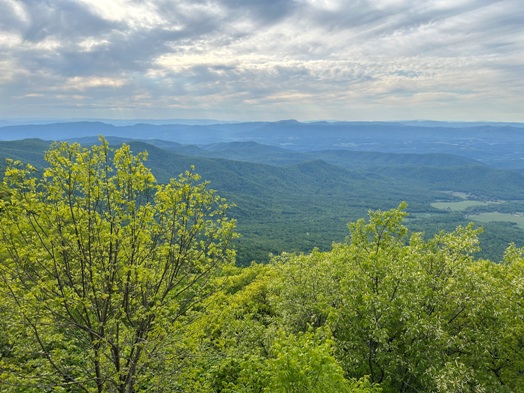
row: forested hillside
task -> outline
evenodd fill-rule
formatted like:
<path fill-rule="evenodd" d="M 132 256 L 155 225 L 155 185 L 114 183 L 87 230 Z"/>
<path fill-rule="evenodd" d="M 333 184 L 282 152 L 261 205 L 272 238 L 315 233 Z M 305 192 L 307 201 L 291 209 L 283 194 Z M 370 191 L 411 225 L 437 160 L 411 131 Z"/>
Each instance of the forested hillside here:
<path fill-rule="evenodd" d="M 372 211 L 347 225 L 344 240 L 336 241 L 324 251 L 317 249 L 304 253 L 278 252 L 269 263 L 239 267 L 235 265 L 235 221 L 229 217 L 236 210 L 191 168 L 174 178 L 159 182 L 147 165 L 149 158 L 163 163 L 164 168 L 185 159 L 160 150 L 158 155 L 132 152 L 143 144 L 113 148 L 104 140 L 90 148 L 68 143 L 55 144 L 46 154 L 45 170 L 9 160 L 0 205 L 0 329 L 0 390 L 8 392 L 62 391 L 67 392 L 324 392 L 523 392 L 524 380 L 524 249 L 509 245 L 501 263 L 477 258 L 481 230 L 470 224 L 429 236 L 409 230 L 405 202 L 388 209 Z M 246 187 L 259 191 L 268 185 L 259 182 L 268 172 L 285 193 L 302 183 L 292 182 L 304 175 L 321 198 L 328 198 L 330 190 L 348 192 L 352 187 L 383 184 L 381 177 L 359 174 L 317 160 L 279 168 L 219 159 L 210 161 L 231 178 L 239 167 L 253 175 Z M 454 193 L 449 196 L 466 202 L 462 194 Z"/>
<path fill-rule="evenodd" d="M 252 261 L 267 262 L 270 255 L 286 251 L 310 252 L 315 246 L 327 251 L 333 241 L 342 241 L 346 235 L 346 223 L 366 215 L 368 210 L 393 208 L 403 201 L 408 202 L 410 215 L 408 224 L 411 229 L 425 232 L 430 236 L 443 229 L 448 230 L 471 221 L 473 213 L 504 212 L 509 215 L 524 212 L 524 185 L 523 176 L 513 171 L 496 169 L 472 159 L 448 154 L 387 153 L 344 150 L 297 151 L 251 142 L 234 142 L 195 146 L 160 140 L 139 141 L 112 137 L 107 140 L 116 146 L 127 140 L 134 152 L 148 151 L 148 163 L 159 182 L 165 182 L 194 165 L 198 173 L 211 182 L 211 186 L 236 206 L 230 212 L 237 220 L 237 228 L 242 237 L 236 241 L 238 265 L 249 265 Z M 502 221 L 481 223 L 486 229 L 481 236 L 483 245 L 480 255 L 499 261 L 507 245 L 513 241 L 522 246 L 524 237 L 522 225 L 511 221 L 512 217 L 501 216 Z M 0 170 L 5 167 L 5 158 L 18 159 L 40 168 L 44 166 L 43 154 L 51 142 L 35 139 L 0 142 Z M 440 201 L 457 202 L 461 199 L 450 190 L 472 200 L 463 211 L 439 210 L 431 204 Z M 78 139 L 86 146 L 97 143 L 97 137 Z M 479 201 L 495 201 L 498 203 L 481 205 Z"/>
<path fill-rule="evenodd" d="M 522 123 L 457 123 L 435 122 L 319 122 L 303 123 L 292 120 L 273 122 L 220 123 L 214 124 L 187 124 L 186 122 L 169 124 L 128 124 L 96 122 L 65 122 L 50 124 L 34 124 L 12 125 L 0 127 L 0 140 L 16 140 L 28 138 L 35 138 L 47 140 L 67 140 L 83 138 L 90 138 L 89 145 L 100 135 L 122 138 L 120 142 L 131 139 L 154 140 L 173 142 L 184 145 L 212 145 L 233 142 L 253 142 L 299 152 L 326 150 L 342 150 L 396 153 L 427 153 L 450 154 L 474 159 L 494 167 L 524 171 L 524 165 L 521 152 L 524 151 L 524 127 Z"/>

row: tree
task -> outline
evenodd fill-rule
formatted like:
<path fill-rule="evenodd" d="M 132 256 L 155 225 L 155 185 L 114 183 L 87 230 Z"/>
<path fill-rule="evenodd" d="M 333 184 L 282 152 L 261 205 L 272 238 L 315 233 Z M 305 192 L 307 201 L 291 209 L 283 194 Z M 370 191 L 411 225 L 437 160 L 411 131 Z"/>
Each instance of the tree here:
<path fill-rule="evenodd" d="M 329 327 L 334 341 L 334 355 L 344 370 L 346 378 L 361 378 L 367 375 L 386 392 L 450 391 L 459 392 L 485 391 L 496 392 L 521 391 L 523 350 L 522 289 L 522 250 L 513 247 L 508 250 L 505 264 L 498 265 L 490 261 L 476 261 L 472 254 L 477 250 L 479 230 L 470 225 L 448 233 L 442 232 L 426 241 L 421 233 L 410 233 L 402 223 L 407 205 L 401 204 L 396 210 L 370 212 L 369 221 L 362 220 L 349 224 L 350 234 L 347 243 L 335 244 L 330 252 L 315 251 L 308 255 L 282 255 L 272 261 L 279 273 L 273 284 L 277 294 L 274 307 L 282 325 L 292 333 L 304 332 L 307 326 Z"/>
<path fill-rule="evenodd" d="M 267 361 L 269 380 L 266 392 L 277 393 L 300 393 L 304 392 L 315 393 L 335 392 L 346 393 L 379 393 L 383 391 L 378 387 L 374 386 L 365 378 L 358 380 L 348 380 L 344 378 L 344 371 L 332 354 L 333 342 L 329 333 L 321 329 L 302 333 L 285 335 L 281 333 L 271 348 L 274 356 Z"/>
<path fill-rule="evenodd" d="M 226 217 L 228 205 L 202 182 L 192 168 L 166 185 L 159 185 L 145 164 L 146 152 L 134 156 L 126 144 L 114 151 L 102 137 L 101 144 L 88 149 L 77 144 L 55 143 L 45 155 L 49 166 L 42 173 L 19 162 L 9 162 L 4 181 L 10 194 L 0 206 L 0 227 L 2 263 L 0 267 L 0 291 L 10 316 L 8 324 L 9 343 L 2 343 L 2 388 L 42 391 L 134 392 L 158 382 L 158 389 L 169 382 L 169 375 L 176 367 L 176 358 L 164 359 L 163 340 L 174 333 L 189 311 L 211 293 L 210 280 L 220 268 L 234 260 L 234 252 L 229 248 L 230 240 L 235 237 L 234 222 Z"/>
<path fill-rule="evenodd" d="M 270 288 L 273 280 L 278 279 L 273 265 L 253 265 L 242 268 L 229 268 L 226 275 L 221 278 L 224 282 L 220 289 L 206 300 L 206 305 L 198 312 L 202 314 L 186 327 L 186 333 L 181 341 L 188 352 L 186 358 L 191 364 L 180 377 L 181 391 L 222 393 L 327 392 L 376 393 L 381 391 L 365 378 L 357 380 L 345 378 L 343 369 L 332 354 L 334 344 L 330 331 L 324 327 L 317 329 L 310 327 L 305 332 L 289 333 L 286 326 L 278 323 L 282 320 L 274 314 L 272 294 Z"/>

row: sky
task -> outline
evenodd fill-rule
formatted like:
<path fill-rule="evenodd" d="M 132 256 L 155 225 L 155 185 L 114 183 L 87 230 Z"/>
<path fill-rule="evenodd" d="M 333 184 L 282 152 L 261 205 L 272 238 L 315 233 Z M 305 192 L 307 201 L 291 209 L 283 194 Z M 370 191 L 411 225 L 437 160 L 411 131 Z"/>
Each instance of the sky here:
<path fill-rule="evenodd" d="M 422 119 L 450 121 L 495 121 L 524 122 L 524 0 L 226 0 L 0 0 L 0 118 L 216 119 L 244 121 L 294 119 L 302 121 L 320 120 L 379 121 Z"/>

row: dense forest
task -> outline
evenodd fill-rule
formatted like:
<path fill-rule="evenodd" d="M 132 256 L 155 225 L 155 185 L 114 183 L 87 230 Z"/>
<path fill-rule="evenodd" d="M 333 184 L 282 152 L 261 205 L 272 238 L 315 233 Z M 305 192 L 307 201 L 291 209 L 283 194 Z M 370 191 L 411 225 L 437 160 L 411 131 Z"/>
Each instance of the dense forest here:
<path fill-rule="evenodd" d="M 210 166 L 203 165 L 209 157 L 194 158 L 179 177 L 164 178 L 160 169 L 187 163 L 188 159 L 138 144 L 112 147 L 105 139 L 88 149 L 77 143 L 33 143 L 46 151 L 45 156 L 19 161 L 22 150 L 12 148 L 5 172 L 0 207 L 0 293 L 1 299 L 0 390 L 8 392 L 143 392 L 523 392 L 524 381 L 524 250 L 511 243 L 496 262 L 480 255 L 483 229 L 471 223 L 427 232 L 419 231 L 433 197 L 419 182 L 393 184 L 390 176 L 344 170 L 322 159 L 277 168 L 215 158 Z M 339 221 L 361 213 L 345 226 L 345 235 L 318 228 L 320 222 L 309 222 L 311 233 L 335 234 L 330 244 L 315 245 L 315 237 L 307 235 L 309 251 L 276 252 L 269 260 L 238 264 L 236 249 L 239 242 L 236 226 L 249 235 L 249 224 L 240 225 L 240 219 L 262 217 L 269 206 L 278 211 L 274 238 L 293 244 L 293 239 L 283 237 L 286 219 L 304 209 L 295 224 L 315 209 L 336 227 Z M 502 201 L 508 189 L 497 191 L 484 175 L 486 198 L 463 196 L 458 188 L 447 188 L 446 212 L 435 206 L 432 213 L 448 226 L 464 212 L 453 212 L 454 204 L 467 202 L 469 209 L 517 208 L 520 201 Z M 240 197 L 231 205 L 206 181 L 208 173 L 197 173 L 199 167 L 227 174 L 227 182 L 237 186 Z M 349 217 L 334 201 L 346 192 L 353 208 Z M 503 171 L 492 174 L 509 185 L 516 174 Z M 234 180 L 239 171 L 250 171 L 251 184 Z M 312 189 L 285 195 L 300 184 L 307 178 Z M 269 176 L 277 191 L 264 191 L 263 176 Z M 414 200 L 409 205 L 396 199 L 407 195 L 406 184 Z M 386 199 L 369 192 L 388 186 Z M 417 162 L 408 178 L 414 179 L 423 166 Z M 366 209 L 366 203 L 385 203 L 376 210 Z M 256 202 L 268 198 L 257 217 Z M 308 205 L 299 196 L 319 196 Z M 146 165 L 162 162 L 156 173 Z M 396 173 L 411 169 L 404 164 Z M 472 166 L 473 173 L 483 167 Z"/>
<path fill-rule="evenodd" d="M 517 128 L 485 126 L 454 128 L 401 127 L 381 124 L 305 124 L 294 122 L 277 123 L 233 124 L 208 127 L 134 125 L 122 129 L 100 123 L 74 123 L 0 128 L 3 137 L 9 136 L 11 132 L 19 137 L 37 135 L 43 137 L 55 134 L 64 137 L 79 136 L 74 139 L 86 147 L 98 143 L 96 135 L 99 128 L 118 135 L 128 132 L 134 137 L 147 135 L 150 139 L 139 140 L 121 136 L 106 137 L 114 148 L 125 142 L 136 152 L 148 151 L 148 166 L 158 181 L 164 183 L 194 165 L 198 173 L 231 204 L 230 214 L 236 221 L 240 238 L 234 240 L 237 265 L 248 266 L 253 262 L 267 263 L 271 256 L 286 251 L 309 253 L 315 248 L 328 252 L 333 241 L 342 242 L 347 235 L 347 223 L 365 216 L 369 210 L 390 210 L 403 201 L 409 202 L 406 224 L 410 230 L 425 233 L 427 239 L 443 230 L 449 231 L 474 220 L 484 227 L 478 257 L 502 261 L 505 249 L 512 242 L 524 247 L 524 175 L 519 169 L 518 147 L 522 142 Z M 5 157 L 30 163 L 39 170 L 45 167 L 44 153 L 52 142 L 39 139 L 0 141 L 0 172 L 5 171 Z M 200 145 L 186 145 L 179 141 L 191 141 L 202 138 Z M 250 138 L 271 144 L 254 143 Z"/>

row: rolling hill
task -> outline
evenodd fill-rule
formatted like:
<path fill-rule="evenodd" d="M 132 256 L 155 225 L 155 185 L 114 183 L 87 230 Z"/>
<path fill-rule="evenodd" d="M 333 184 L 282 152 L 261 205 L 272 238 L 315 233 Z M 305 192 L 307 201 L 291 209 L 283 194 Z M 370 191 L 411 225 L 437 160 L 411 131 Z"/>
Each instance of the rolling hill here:
<path fill-rule="evenodd" d="M 237 243 L 239 264 L 247 264 L 254 260 L 266 262 L 269 254 L 285 251 L 307 252 L 313 248 L 328 249 L 333 241 L 342 241 L 347 234 L 346 223 L 365 216 L 370 209 L 389 209 L 406 200 L 413 217 L 409 222 L 414 229 L 431 233 L 463 223 L 465 214 L 441 212 L 431 206 L 435 200 L 452 198 L 441 191 L 460 191 L 476 198 L 507 200 L 506 208 L 516 206 L 514 200 L 524 200 L 524 177 L 517 172 L 493 168 L 471 158 L 443 153 L 401 153 L 343 150 L 290 150 L 280 146 L 266 145 L 251 141 L 216 142 L 192 145 L 161 139 L 147 139 L 135 140 L 127 136 L 107 137 L 111 144 L 129 143 L 134 152 L 148 150 L 148 165 L 160 182 L 165 182 L 194 165 L 197 171 L 220 194 L 236 205 L 232 210 L 242 237 Z M 5 167 L 5 158 L 17 159 L 41 167 L 46 164 L 42 157 L 51 142 L 38 139 L 0 141 L 1 165 Z M 498 225 L 495 234 L 485 230 L 492 259 L 499 258 L 507 243 L 524 237 L 516 226 L 504 227 L 502 232 Z M 72 138 L 85 145 L 97 144 L 97 136 Z M 237 124 L 243 133 L 245 125 Z M 486 229 L 494 226 L 486 223 Z"/>

